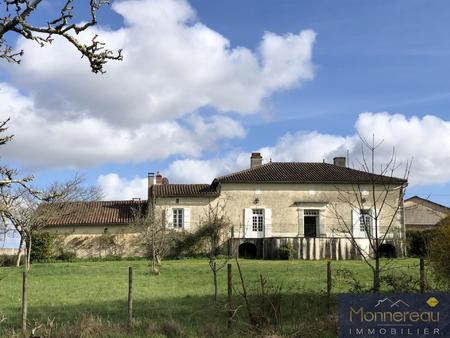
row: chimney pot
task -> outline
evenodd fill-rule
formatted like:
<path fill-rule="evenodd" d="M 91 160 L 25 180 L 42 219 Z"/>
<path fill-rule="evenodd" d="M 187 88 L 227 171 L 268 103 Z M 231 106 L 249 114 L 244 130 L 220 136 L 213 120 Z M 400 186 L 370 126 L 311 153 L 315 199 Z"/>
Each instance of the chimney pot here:
<path fill-rule="evenodd" d="M 162 183 L 162 179 L 163 177 L 159 171 L 157 171 L 156 178 L 156 183 L 157 185 L 161 185 Z"/>
<path fill-rule="evenodd" d="M 337 166 L 344 167 L 346 167 L 346 158 L 344 157 L 337 157 L 333 158 L 333 164 Z"/>
<path fill-rule="evenodd" d="M 258 167 L 262 165 L 262 163 L 263 157 L 262 159 L 261 153 L 257 152 L 252 152 L 250 160 L 250 168 L 254 168 Z"/>

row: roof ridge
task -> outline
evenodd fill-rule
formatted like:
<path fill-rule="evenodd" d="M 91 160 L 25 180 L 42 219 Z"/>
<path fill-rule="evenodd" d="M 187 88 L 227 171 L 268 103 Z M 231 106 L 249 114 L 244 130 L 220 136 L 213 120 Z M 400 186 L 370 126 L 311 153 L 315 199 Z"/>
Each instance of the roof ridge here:
<path fill-rule="evenodd" d="M 62 203 L 64 204 L 73 203 L 99 203 L 97 204 L 106 203 L 131 203 L 144 202 L 148 201 L 147 199 L 143 199 L 135 200 L 132 199 L 128 200 L 103 200 L 83 201 L 64 201 L 49 203 L 45 205 Z"/>
<path fill-rule="evenodd" d="M 154 184 L 153 186 L 161 187 L 173 185 L 189 185 L 191 186 L 196 185 L 198 186 L 203 185 L 208 186 L 211 184 L 207 183 L 170 183 L 168 184 Z"/>
<path fill-rule="evenodd" d="M 293 161 L 291 162 L 269 162 L 257 167 L 249 168 L 225 175 L 215 178 L 213 183 L 226 182 L 231 183 L 233 180 L 236 183 L 250 182 L 277 183 L 314 182 L 319 183 L 336 182 L 334 183 L 343 182 L 348 183 L 360 181 L 362 183 L 367 183 L 376 182 L 378 184 L 403 184 L 407 182 L 406 179 L 380 174 L 372 173 L 348 167 L 343 167 L 324 162 L 305 162 Z"/>
<path fill-rule="evenodd" d="M 416 198 L 423 201 L 430 203 L 443 208 L 450 210 L 450 207 L 444 205 L 430 200 L 429 199 L 423 198 L 417 195 L 415 195 L 405 200 L 406 201 L 413 200 L 411 199 Z"/>
<path fill-rule="evenodd" d="M 268 166 L 272 164 L 279 163 L 289 163 L 287 162 L 268 162 L 259 166 L 252 168 L 243 169 L 239 171 L 230 173 L 225 175 L 220 176 L 215 178 L 214 180 L 218 180 L 234 175 L 243 173 L 263 167 Z"/>

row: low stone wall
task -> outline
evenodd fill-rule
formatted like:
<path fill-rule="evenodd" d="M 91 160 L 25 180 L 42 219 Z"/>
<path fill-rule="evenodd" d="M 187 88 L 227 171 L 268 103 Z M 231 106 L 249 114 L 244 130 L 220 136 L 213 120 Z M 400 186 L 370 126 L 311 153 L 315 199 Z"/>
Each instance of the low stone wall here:
<path fill-rule="evenodd" d="M 111 256 L 130 257 L 145 256 L 146 253 L 141 241 L 139 234 L 119 234 L 115 235 L 69 235 L 64 237 L 61 246 L 62 250 L 73 253 L 78 257 L 85 258 Z"/>
<path fill-rule="evenodd" d="M 277 237 L 273 238 L 251 239 L 230 239 L 228 243 L 227 250 L 230 255 L 239 255 L 239 246 L 244 243 L 252 243 L 256 248 L 256 258 L 269 259 L 279 259 L 279 247 L 288 244 L 293 248 L 293 258 L 297 259 L 314 260 L 322 259 L 341 260 L 357 260 L 362 259 L 360 251 L 353 245 L 351 239 L 345 238 L 315 237 L 317 238 L 295 237 L 284 238 L 282 237 Z M 389 240 L 383 243 L 394 245 L 396 257 L 403 257 L 405 254 L 404 243 L 401 241 Z M 364 255 L 368 255 L 371 250 L 369 241 L 366 239 L 356 239 L 359 247 L 362 251 Z"/>
<path fill-rule="evenodd" d="M 14 248 L 0 248 L 0 255 L 16 255 L 18 251 L 18 249 Z M 23 250 L 21 250 L 22 252 L 23 255 Z"/>

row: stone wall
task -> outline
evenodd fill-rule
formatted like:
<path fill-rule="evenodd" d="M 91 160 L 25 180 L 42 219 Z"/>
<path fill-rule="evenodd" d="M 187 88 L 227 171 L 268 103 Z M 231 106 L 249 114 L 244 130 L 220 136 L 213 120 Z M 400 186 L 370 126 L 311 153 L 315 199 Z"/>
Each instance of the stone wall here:
<path fill-rule="evenodd" d="M 360 252 L 352 243 L 350 239 L 346 238 L 316 238 L 294 237 L 287 238 L 283 237 L 275 238 L 251 239 L 230 239 L 226 247 L 226 249 L 230 255 L 239 256 L 239 246 L 246 243 L 250 243 L 254 245 L 256 249 L 256 258 L 269 259 L 280 259 L 279 250 L 280 246 L 288 244 L 293 248 L 293 259 L 316 260 L 322 259 L 341 260 L 357 260 L 362 259 Z M 398 240 L 388 240 L 383 243 L 391 245 L 395 248 L 395 253 L 396 257 L 404 257 L 405 253 L 405 246 L 404 241 Z M 367 239 L 357 239 L 358 246 L 365 255 L 371 253 L 370 245 Z"/>

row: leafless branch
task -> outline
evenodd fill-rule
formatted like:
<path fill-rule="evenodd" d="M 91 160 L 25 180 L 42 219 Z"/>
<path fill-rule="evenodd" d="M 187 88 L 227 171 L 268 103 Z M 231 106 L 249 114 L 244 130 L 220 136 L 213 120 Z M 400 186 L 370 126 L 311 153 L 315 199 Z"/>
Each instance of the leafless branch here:
<path fill-rule="evenodd" d="M 48 21 L 46 26 L 38 26 L 30 22 L 29 18 L 31 14 L 37 12 L 43 0 L 3 0 L 3 5 L 7 14 L 0 18 L 0 58 L 12 63 L 20 63 L 23 51 L 14 51 L 5 39 L 6 33 L 11 32 L 20 35 L 26 39 L 34 41 L 41 47 L 52 43 L 54 36 L 61 36 L 76 48 L 81 53 L 82 57 L 86 57 L 89 61 L 92 72 L 97 73 L 105 73 L 104 66 L 109 60 L 123 60 L 122 49 L 115 52 L 106 48 L 104 43 L 97 40 L 98 36 L 94 35 L 89 44 L 82 43 L 77 37 L 80 33 L 97 24 L 97 11 L 102 7 L 110 4 L 110 0 L 90 0 L 90 16 L 88 21 L 80 24 L 76 24 L 71 21 L 74 19 L 74 2 L 77 0 L 67 0 L 63 7 L 61 8 L 59 16 L 52 20 Z"/>

